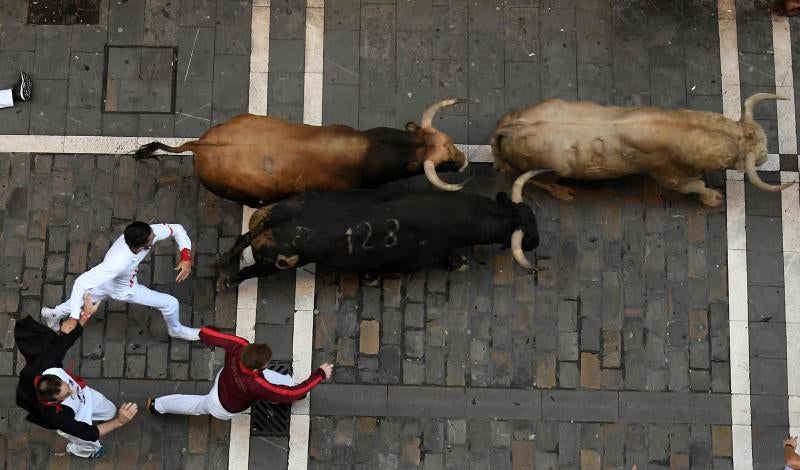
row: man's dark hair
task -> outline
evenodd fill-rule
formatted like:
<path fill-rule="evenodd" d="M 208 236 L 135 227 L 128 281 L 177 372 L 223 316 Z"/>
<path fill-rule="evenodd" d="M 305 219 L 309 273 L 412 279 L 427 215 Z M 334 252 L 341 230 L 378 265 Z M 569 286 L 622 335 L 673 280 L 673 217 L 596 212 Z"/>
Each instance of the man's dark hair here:
<path fill-rule="evenodd" d="M 136 221 L 127 226 L 124 231 L 124 238 L 126 243 L 131 249 L 138 248 L 147 244 L 149 237 L 152 232 L 151 227 L 146 223 L 140 221 Z"/>
<path fill-rule="evenodd" d="M 264 369 L 272 356 L 271 348 L 265 344 L 254 343 L 246 346 L 242 349 L 242 353 L 240 359 L 244 366 L 250 369 Z"/>
<path fill-rule="evenodd" d="M 36 387 L 37 398 L 41 401 L 49 402 L 54 401 L 60 392 L 62 381 L 58 376 L 48 374 L 40 377 Z"/>

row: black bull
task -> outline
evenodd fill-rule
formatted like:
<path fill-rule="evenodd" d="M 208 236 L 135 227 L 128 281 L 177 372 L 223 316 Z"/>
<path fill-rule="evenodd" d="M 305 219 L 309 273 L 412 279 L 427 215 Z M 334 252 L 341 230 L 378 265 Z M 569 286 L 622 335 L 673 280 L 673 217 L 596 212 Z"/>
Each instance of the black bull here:
<path fill-rule="evenodd" d="M 439 264 L 453 270 L 461 265 L 460 257 L 452 256 L 452 250 L 463 247 L 496 243 L 512 249 L 515 258 L 522 266 L 531 267 L 523 253 L 538 247 L 539 239 L 535 215 L 529 207 L 521 202 L 521 187 L 534 173 L 530 172 L 517 179 L 511 200 L 506 193 L 498 193 L 495 200 L 474 194 L 425 191 L 414 192 L 389 189 L 302 193 L 260 209 L 251 216 L 249 232 L 240 236 L 233 248 L 221 256 L 218 266 L 224 268 L 218 282 L 218 289 L 229 287 L 249 278 L 267 276 L 281 270 L 319 262 L 336 271 L 374 273 L 409 273 Z M 239 270 L 238 256 L 248 245 L 252 247 L 255 264 Z"/>

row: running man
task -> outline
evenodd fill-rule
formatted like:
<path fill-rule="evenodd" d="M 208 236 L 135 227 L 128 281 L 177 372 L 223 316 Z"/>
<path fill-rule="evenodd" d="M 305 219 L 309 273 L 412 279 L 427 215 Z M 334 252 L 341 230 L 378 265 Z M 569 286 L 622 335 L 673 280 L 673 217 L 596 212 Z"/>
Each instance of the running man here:
<path fill-rule="evenodd" d="M 179 317 L 179 301 L 170 295 L 152 290 L 138 283 L 137 276 L 138 266 L 150 251 L 154 244 L 167 238 L 174 238 L 180 250 L 180 261 L 175 269 L 178 273 L 175 282 L 183 282 L 191 273 L 191 242 L 187 233 L 180 224 L 149 224 L 138 221 L 128 225 L 121 236 L 113 243 L 101 263 L 81 275 L 75 280 L 70 298 L 65 302 L 53 308 L 42 307 L 41 316 L 54 331 L 68 332 L 74 327 L 79 318 L 83 294 L 88 291 L 95 302 L 110 298 L 120 301 L 143 305 L 160 310 L 166 323 L 168 332 L 171 337 L 192 341 L 199 340 L 199 329 L 181 325 Z"/>
<path fill-rule="evenodd" d="M 207 345 L 224 348 L 226 352 L 224 366 L 217 375 L 212 388 L 207 395 L 187 395 L 177 394 L 148 399 L 146 407 L 153 415 L 166 414 L 201 415 L 208 414 L 222 420 L 229 420 L 249 407 L 258 400 L 273 402 L 288 403 L 301 399 L 313 388 L 333 374 L 333 364 L 325 363 L 313 372 L 309 378 L 296 386 L 291 377 L 266 369 L 272 354 L 268 345 L 255 343 L 251 344 L 245 339 L 234 335 L 223 333 L 213 328 L 206 326 L 200 330 L 200 340 Z"/>

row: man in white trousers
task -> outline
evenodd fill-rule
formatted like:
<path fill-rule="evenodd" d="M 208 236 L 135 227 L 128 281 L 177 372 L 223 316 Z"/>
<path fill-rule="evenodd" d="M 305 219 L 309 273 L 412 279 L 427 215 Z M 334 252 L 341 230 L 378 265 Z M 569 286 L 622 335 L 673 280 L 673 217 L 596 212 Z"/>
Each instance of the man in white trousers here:
<path fill-rule="evenodd" d="M 27 419 L 33 423 L 56 431 L 70 442 L 66 446 L 67 452 L 82 458 L 99 458 L 105 454 L 105 448 L 99 443 L 99 438 L 128 423 L 137 414 L 137 404 L 125 403 L 120 407 L 118 416 L 116 406 L 98 391 L 88 386 L 82 378 L 71 373 L 63 368 L 63 359 L 69 349 L 81 335 L 83 325 L 99 307 L 99 303 L 93 303 L 89 293 L 84 296 L 82 315 L 75 328 L 68 333 L 57 335 L 28 316 L 15 326 L 15 337 L 26 360 L 26 366 L 20 374 L 20 381 L 17 388 L 17 404 L 30 412 Z M 103 423 L 95 425 L 96 420 Z"/>
<path fill-rule="evenodd" d="M 311 374 L 309 378 L 296 386 L 291 377 L 266 369 L 272 354 L 268 345 L 255 343 L 251 344 L 244 338 L 221 332 L 205 325 L 200 331 L 200 341 L 211 346 L 225 348 L 225 365 L 217 375 L 213 387 L 207 395 L 187 395 L 177 394 L 148 399 L 146 406 L 153 415 L 167 414 L 200 415 L 208 414 L 222 420 L 229 420 L 249 407 L 256 401 L 260 400 L 272 402 L 289 403 L 302 398 L 313 388 L 332 375 L 333 365 L 329 363 L 323 364 Z"/>
<path fill-rule="evenodd" d="M 32 98 L 33 82 L 30 76 L 24 72 L 20 72 L 20 76 L 18 80 L 11 89 L 0 89 L 0 108 L 4 108 L 13 107 L 15 102 L 22 101 L 30 101 Z"/>
<path fill-rule="evenodd" d="M 179 301 L 173 296 L 155 291 L 139 284 L 137 279 L 138 265 L 146 256 L 156 242 L 169 238 L 174 238 L 180 250 L 180 261 L 175 269 L 178 273 L 175 282 L 183 282 L 191 272 L 191 242 L 184 228 L 178 224 L 149 224 L 138 221 L 128 225 L 121 236 L 113 243 L 101 263 L 81 275 L 75 280 L 70 298 L 65 302 L 53 308 L 44 307 L 41 311 L 42 319 L 46 321 L 48 326 L 57 331 L 69 332 L 74 327 L 80 314 L 81 298 L 85 292 L 89 292 L 95 301 L 101 301 L 109 297 L 116 300 L 148 306 L 160 310 L 166 323 L 168 332 L 171 337 L 192 341 L 199 339 L 199 329 L 187 327 L 179 323 Z M 70 318 L 61 323 L 66 317 Z"/>

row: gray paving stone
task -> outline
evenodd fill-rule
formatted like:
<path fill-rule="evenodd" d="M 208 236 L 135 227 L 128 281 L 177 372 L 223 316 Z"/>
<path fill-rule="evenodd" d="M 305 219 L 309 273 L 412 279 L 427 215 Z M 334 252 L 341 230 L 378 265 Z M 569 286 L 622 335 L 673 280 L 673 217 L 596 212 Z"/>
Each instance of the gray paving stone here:
<path fill-rule="evenodd" d="M 466 391 L 465 401 L 466 405 L 466 418 L 521 419 L 540 420 L 542 415 L 541 404 L 541 393 L 535 390 L 492 389 L 470 388 Z"/>
<path fill-rule="evenodd" d="M 354 31 L 332 30 L 325 33 L 325 43 L 327 46 L 324 51 L 324 72 L 323 76 L 326 83 L 336 84 L 357 85 L 359 82 L 359 35 L 358 31 Z"/>
<path fill-rule="evenodd" d="M 750 346 L 750 354 L 755 357 L 774 358 L 786 358 L 786 330 L 785 325 L 781 323 L 765 322 L 749 322 Z"/>
<path fill-rule="evenodd" d="M 619 398 L 620 414 L 620 420 L 624 422 L 673 423 L 689 423 L 730 424 L 730 396 L 718 394 L 649 393 L 637 392 L 620 392 Z"/>
<path fill-rule="evenodd" d="M 181 0 L 180 5 L 179 26 L 214 27 L 216 16 L 216 0 Z"/>
<path fill-rule="evenodd" d="M 786 367 L 786 359 L 774 359 L 758 357 L 751 357 L 750 362 L 751 369 L 750 373 L 751 387 L 751 391 L 752 395 L 769 394 L 773 393 L 777 390 L 782 390 L 782 386 L 786 384 L 786 374 L 781 367 Z"/>
<path fill-rule="evenodd" d="M 782 266 L 783 262 L 783 257 L 781 252 L 756 251 L 748 251 L 747 264 L 748 284 L 759 286 L 783 286 L 783 271 L 780 269 L 775 269 L 775 266 Z"/>
<path fill-rule="evenodd" d="M 620 412 L 617 402 L 618 393 L 599 391 L 595 392 L 573 391 L 544 391 L 542 395 L 542 415 L 545 420 L 599 421 L 617 421 Z"/>
<path fill-rule="evenodd" d="M 33 72 L 38 84 L 38 80 L 43 79 L 67 79 L 69 74 L 70 54 L 69 43 L 70 31 L 68 27 L 62 26 L 50 26 L 36 29 L 36 46 L 35 64 Z"/>
<path fill-rule="evenodd" d="M 249 65 L 249 57 L 240 55 L 216 55 L 214 61 L 214 78 L 213 99 L 212 101 L 214 110 L 235 110 L 242 112 L 247 109 L 248 97 L 248 93 L 245 87 L 239 86 L 242 77 L 248 75 Z M 270 98 L 274 95 L 270 94 Z"/>
<path fill-rule="evenodd" d="M 130 0 L 127 2 L 109 2 L 108 44 L 118 45 L 138 45 L 143 43 L 144 37 L 144 24 L 145 0 Z"/>
<path fill-rule="evenodd" d="M 211 81 L 214 76 L 214 59 L 215 29 L 203 27 L 181 27 L 178 33 L 178 59 L 177 74 L 179 91 L 184 86 L 189 85 L 183 82 L 201 81 Z"/>
<path fill-rule="evenodd" d="M 282 116 L 274 112 L 276 108 L 299 107 L 302 111 L 303 99 L 303 74 L 270 73 L 268 91 L 268 101 L 270 109 L 270 115 Z M 235 75 L 230 79 L 235 80 Z"/>
<path fill-rule="evenodd" d="M 359 30 L 360 22 L 360 2 L 352 0 L 334 0 L 325 3 L 325 24 L 326 30 L 350 30 L 355 31 Z"/>
<path fill-rule="evenodd" d="M 298 0 L 281 0 L 271 4 L 271 14 L 270 39 L 303 39 L 305 34 L 305 3 Z"/>
<path fill-rule="evenodd" d="M 216 12 L 215 49 L 215 54 L 250 54 L 250 36 L 251 12 L 250 1 L 240 1 L 218 0 Z M 271 20 L 281 20 L 280 9 L 276 10 L 277 4 L 273 6 Z M 279 39 L 271 34 L 273 30 L 281 28 L 280 23 L 271 23 L 270 32 L 272 38 Z M 303 10 L 294 10 L 294 16 L 302 16 Z M 270 47 L 271 54 L 273 49 Z"/>
<path fill-rule="evenodd" d="M 465 415 L 465 394 L 463 389 L 450 388 L 390 386 L 388 390 L 388 413 L 392 416 L 423 417 L 460 417 Z"/>

